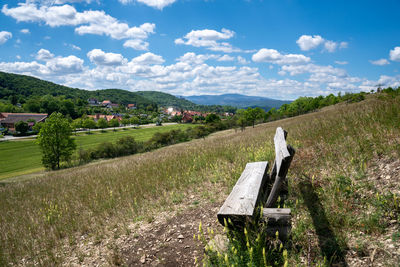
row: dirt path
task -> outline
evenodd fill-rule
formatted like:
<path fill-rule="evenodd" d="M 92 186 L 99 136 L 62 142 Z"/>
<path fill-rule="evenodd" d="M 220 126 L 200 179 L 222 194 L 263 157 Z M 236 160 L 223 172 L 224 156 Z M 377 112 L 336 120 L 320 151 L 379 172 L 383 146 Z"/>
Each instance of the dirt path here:
<path fill-rule="evenodd" d="M 138 235 L 129 237 L 126 244 L 131 244 L 123 250 L 122 254 L 127 260 L 126 264 L 130 266 L 137 266 L 141 265 L 148 266 L 194 266 L 196 257 L 199 261 L 203 256 L 204 245 L 198 240 L 192 237 L 198 234 L 200 220 L 205 229 L 210 228 L 223 228 L 216 224 L 216 215 L 219 209 L 220 203 L 209 203 L 211 204 L 196 207 L 192 207 L 163 222 L 156 221 L 149 225 L 142 225 Z"/>

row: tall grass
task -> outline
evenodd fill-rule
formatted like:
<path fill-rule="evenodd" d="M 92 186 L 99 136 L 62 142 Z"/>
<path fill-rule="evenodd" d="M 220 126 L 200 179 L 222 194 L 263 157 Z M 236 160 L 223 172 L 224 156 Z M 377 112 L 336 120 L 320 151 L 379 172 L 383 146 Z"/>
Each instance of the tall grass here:
<path fill-rule="evenodd" d="M 205 181 L 225 185 L 227 195 L 248 161 L 273 160 L 273 135 L 278 125 L 289 131 L 289 142 L 298 149 L 289 173 L 289 189 L 291 198 L 285 204 L 292 207 L 296 218 L 293 236 L 293 249 L 288 252 L 289 263 L 297 263 L 309 246 L 307 236 L 313 226 L 301 189 L 301 183 L 311 176 L 311 186 L 316 190 L 331 223 L 332 231 L 338 235 L 339 246 L 347 240 L 341 233 L 350 229 L 376 232 L 373 219 L 365 218 L 362 210 L 358 210 L 357 216 L 371 221 L 371 227 L 367 229 L 360 223 L 354 225 L 353 214 L 356 210 L 349 210 L 349 206 L 362 207 L 368 203 L 359 200 L 363 185 L 355 183 L 374 156 L 390 155 L 399 150 L 398 144 L 400 121 L 400 99 L 380 99 L 373 98 L 357 104 L 346 105 L 316 113 L 270 123 L 240 132 L 229 131 L 218 133 L 203 140 L 197 140 L 164 148 L 151 152 L 96 163 L 71 169 L 52 172 L 31 181 L 0 185 L 0 264 L 61 264 L 69 251 L 66 247 L 73 247 L 81 236 L 90 237 L 100 240 L 111 233 L 120 233 L 125 231 L 128 224 L 140 216 L 146 216 L 154 210 L 166 209 L 173 204 L 170 195 L 191 190 L 201 191 Z M 313 261 L 323 261 L 324 254 L 315 247 Z"/>

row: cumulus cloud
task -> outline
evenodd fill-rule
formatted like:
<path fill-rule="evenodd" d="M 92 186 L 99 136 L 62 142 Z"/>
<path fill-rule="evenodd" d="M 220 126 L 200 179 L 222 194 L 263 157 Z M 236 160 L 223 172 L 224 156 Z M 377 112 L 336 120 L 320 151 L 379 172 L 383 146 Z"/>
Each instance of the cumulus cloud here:
<path fill-rule="evenodd" d="M 19 22 L 43 22 L 50 27 L 69 26 L 75 26 L 75 32 L 80 35 L 91 34 L 108 36 L 114 39 L 128 39 L 141 41 L 148 38 L 149 35 L 154 33 L 155 24 L 149 23 L 145 23 L 137 27 L 131 27 L 126 23 L 120 22 L 115 18 L 107 14 L 103 11 L 95 11 L 91 10 L 79 12 L 71 5 L 49 6 L 41 6 L 38 8 L 35 3 L 19 3 L 17 8 L 8 8 L 8 4 L 3 6 L 2 11 L 5 15 L 12 17 Z M 133 46 L 128 46 L 133 48 Z"/>
<path fill-rule="evenodd" d="M 100 49 L 93 49 L 87 53 L 87 56 L 91 62 L 95 63 L 96 65 L 111 66 L 115 66 L 120 65 L 123 63 L 124 59 L 122 55 L 121 54 L 113 53 L 106 53 Z"/>
<path fill-rule="evenodd" d="M 47 61 L 53 58 L 54 57 L 54 53 L 53 55 L 49 50 L 43 49 L 41 49 L 37 52 L 36 59 L 42 61 Z"/>
<path fill-rule="evenodd" d="M 335 61 L 336 64 L 342 65 L 346 65 L 349 63 L 346 61 Z"/>
<path fill-rule="evenodd" d="M 83 71 L 83 65 L 84 61 L 81 59 L 73 55 L 71 55 L 67 57 L 57 57 L 50 60 L 46 62 L 46 67 L 54 74 L 64 74 L 79 73 Z"/>
<path fill-rule="evenodd" d="M 276 50 L 274 49 L 270 49 L 262 48 L 256 53 L 252 56 L 252 60 L 255 62 L 265 62 L 277 64 L 281 65 L 288 64 L 304 64 L 310 62 L 310 58 L 300 54 L 282 54 Z"/>
<path fill-rule="evenodd" d="M 317 35 L 312 36 L 310 35 L 302 35 L 296 42 L 299 46 L 301 50 L 306 51 L 313 49 L 317 47 L 324 42 L 324 40 L 321 36 Z"/>
<path fill-rule="evenodd" d="M 324 50 L 331 53 L 336 51 L 337 48 L 343 49 L 348 47 L 348 43 L 346 42 L 336 42 L 329 40 L 324 39 L 324 38 L 319 35 L 302 35 L 296 42 L 299 46 L 301 50 L 306 51 L 308 51 L 316 48 L 322 45 L 324 46 Z"/>
<path fill-rule="evenodd" d="M 395 61 L 400 61 L 400 47 L 396 47 L 392 50 L 390 50 L 390 60 Z"/>
<path fill-rule="evenodd" d="M 383 59 L 374 60 L 370 60 L 370 62 L 371 64 L 381 66 L 390 64 L 390 63 L 387 59 L 381 58 Z"/>
<path fill-rule="evenodd" d="M 30 33 L 29 29 L 21 29 L 20 32 L 24 34 L 30 34 Z"/>
<path fill-rule="evenodd" d="M 245 65 L 251 63 L 245 59 L 245 58 L 241 56 L 237 56 L 237 60 L 239 64 Z"/>
<path fill-rule="evenodd" d="M 343 69 L 337 68 L 330 66 L 322 66 L 309 63 L 311 64 L 301 65 L 286 65 L 282 66 L 282 70 L 291 73 L 289 74 L 293 76 L 305 73 L 309 73 L 313 74 L 318 73 L 322 73 L 329 74 L 340 77 L 347 77 L 347 72 Z"/>
<path fill-rule="evenodd" d="M 140 65 L 156 65 L 163 64 L 165 61 L 161 56 L 148 52 L 132 59 L 131 62 Z"/>
<path fill-rule="evenodd" d="M 135 0 L 138 2 L 157 9 L 161 10 L 165 7 L 174 3 L 177 0 Z M 132 2 L 131 0 L 119 0 L 122 4 L 126 4 Z"/>
<path fill-rule="evenodd" d="M 226 54 L 217 59 L 217 61 L 223 62 L 224 61 L 234 61 L 235 59 L 235 58 Z"/>
<path fill-rule="evenodd" d="M 4 31 L 0 31 L 0 45 L 5 43 L 6 42 L 10 39 L 12 38 L 12 33 L 10 32 Z"/>
<path fill-rule="evenodd" d="M 203 30 L 193 30 L 185 35 L 183 38 L 179 38 L 175 40 L 175 44 L 181 45 L 181 44 L 194 46 L 195 47 L 204 47 L 210 50 L 228 53 L 237 52 L 241 52 L 241 50 L 237 48 L 232 47 L 232 45 L 226 42 L 221 41 L 231 39 L 236 33 L 227 29 L 223 29 L 219 32 L 214 30 L 206 29 Z"/>
<path fill-rule="evenodd" d="M 218 56 L 216 55 L 200 54 L 196 54 L 192 52 L 187 52 L 182 56 L 177 59 L 178 62 L 180 62 L 192 65 L 199 65 L 203 64 L 206 60 L 213 59 L 218 59 Z"/>
<path fill-rule="evenodd" d="M 122 45 L 126 48 L 132 48 L 136 50 L 148 50 L 149 43 L 140 39 L 135 39 L 133 40 L 128 40 Z"/>
<path fill-rule="evenodd" d="M 331 53 L 335 51 L 338 46 L 338 43 L 331 41 L 330 42 L 329 40 L 325 42 L 324 45 L 325 50 Z"/>

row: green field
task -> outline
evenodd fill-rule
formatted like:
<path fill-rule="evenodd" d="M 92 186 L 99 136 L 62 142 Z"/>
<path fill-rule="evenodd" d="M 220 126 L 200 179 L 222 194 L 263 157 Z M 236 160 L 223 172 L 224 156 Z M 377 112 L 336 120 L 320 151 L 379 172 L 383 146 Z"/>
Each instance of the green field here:
<path fill-rule="evenodd" d="M 0 180 L 20 175 L 36 172 L 44 169 L 41 163 L 41 152 L 35 140 L 24 140 L 0 142 Z M 125 130 L 120 129 L 117 131 L 109 130 L 106 132 L 97 131 L 90 134 L 78 134 L 75 138 L 78 150 L 80 148 L 86 149 L 107 141 L 109 142 L 113 142 L 122 137 L 127 136 L 133 136 L 136 141 L 145 141 L 151 138 L 155 132 L 163 132 L 175 129 L 180 129 L 184 130 L 194 125 L 189 124 L 181 124 L 177 125 L 168 125 L 160 127 L 143 128 L 139 129 L 128 128 Z"/>

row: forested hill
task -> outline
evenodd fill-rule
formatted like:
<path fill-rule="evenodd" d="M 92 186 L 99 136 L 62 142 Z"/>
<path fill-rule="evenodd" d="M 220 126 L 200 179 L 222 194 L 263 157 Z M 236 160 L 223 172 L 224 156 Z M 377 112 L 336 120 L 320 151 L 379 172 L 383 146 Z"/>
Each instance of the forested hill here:
<path fill-rule="evenodd" d="M 174 107 L 179 109 L 190 110 L 200 111 L 207 112 L 234 112 L 237 108 L 227 105 L 200 105 L 192 102 L 182 97 L 173 96 L 173 95 L 157 91 L 138 91 L 137 93 L 142 96 L 154 102 L 160 106 L 165 107 Z"/>
<path fill-rule="evenodd" d="M 197 95 L 185 97 L 187 99 L 197 104 L 208 105 L 228 105 L 233 106 L 238 108 L 257 107 L 264 108 L 262 109 L 268 110 L 272 108 L 278 108 L 284 104 L 288 104 L 292 102 L 287 100 L 278 100 L 264 97 L 256 96 L 250 96 L 238 94 L 224 94 L 220 95 Z"/>
<path fill-rule="evenodd" d="M 197 105 L 190 101 L 183 98 L 179 98 L 170 94 L 157 91 L 138 91 L 137 93 L 142 96 L 158 104 L 159 106 L 166 107 L 170 106 L 188 110 L 196 109 Z"/>
<path fill-rule="evenodd" d="M 25 100 L 30 98 L 39 97 L 46 95 L 59 96 L 65 96 L 65 98 L 74 99 L 78 98 L 86 101 L 89 98 L 96 98 L 98 101 L 109 100 L 114 103 L 127 105 L 125 104 L 133 103 L 140 107 L 156 104 L 154 102 L 142 96 L 137 93 L 119 89 L 109 89 L 90 91 L 60 85 L 29 76 L 9 73 L 0 72 L 0 99 L 6 99 L 14 95 L 18 100 L 23 99 Z"/>

